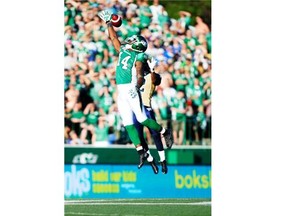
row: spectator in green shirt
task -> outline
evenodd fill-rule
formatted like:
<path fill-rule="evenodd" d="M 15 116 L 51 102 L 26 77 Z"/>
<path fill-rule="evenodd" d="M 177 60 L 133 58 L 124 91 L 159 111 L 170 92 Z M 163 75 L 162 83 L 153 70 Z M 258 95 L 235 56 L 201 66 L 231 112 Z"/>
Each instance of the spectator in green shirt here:
<path fill-rule="evenodd" d="M 94 71 L 95 73 L 99 73 L 102 68 L 104 68 L 104 64 L 103 66 L 102 61 L 103 60 L 102 56 L 98 55 L 96 55 L 96 58 L 94 66 Z"/>
<path fill-rule="evenodd" d="M 152 22 L 157 23 L 159 23 L 159 15 L 161 14 L 163 7 L 163 5 L 159 4 L 159 0 L 153 0 L 152 5 L 150 7 L 151 12 L 153 16 L 152 17 Z"/>
<path fill-rule="evenodd" d="M 182 28 L 187 29 L 191 21 L 191 13 L 187 11 L 179 11 L 179 16 L 181 17 L 177 20 L 179 21 Z"/>
<path fill-rule="evenodd" d="M 150 8 L 148 2 L 148 0 L 140 0 L 139 11 L 140 23 L 140 27 L 141 29 L 149 27 L 150 24 L 152 20 L 152 16 L 153 16 Z"/>
<path fill-rule="evenodd" d="M 85 108 L 83 113 L 85 116 L 85 121 L 80 125 L 82 129 L 81 134 L 80 136 L 81 140 L 86 140 L 86 139 L 90 141 L 91 144 L 92 133 L 93 135 L 94 131 L 94 127 L 96 127 L 99 115 L 99 113 L 95 104 L 93 103 L 89 103 Z M 89 133 L 88 139 L 87 139 L 88 131 Z"/>
<path fill-rule="evenodd" d="M 113 77 L 110 77 L 108 89 L 113 99 L 114 103 L 115 103 L 116 100 L 117 102 L 117 88 L 116 83 L 116 79 L 113 75 Z"/>
<path fill-rule="evenodd" d="M 65 2 L 64 13 L 64 22 L 65 26 L 66 26 L 70 25 L 68 26 L 74 27 L 74 19 L 76 15 L 76 11 L 72 4 L 68 1 Z"/>
<path fill-rule="evenodd" d="M 100 99 L 99 92 L 101 88 L 102 90 L 103 84 L 100 79 L 99 77 L 99 73 L 93 73 L 92 76 L 91 82 L 91 86 L 89 94 L 93 99 L 95 104 L 98 104 Z"/>
<path fill-rule="evenodd" d="M 136 23 L 136 19 L 135 18 L 131 18 L 127 20 L 124 20 L 122 24 L 125 27 L 121 28 L 120 27 L 120 31 L 121 31 L 123 35 L 122 36 L 126 38 L 134 35 L 138 35 L 140 33 L 140 29 Z"/>
<path fill-rule="evenodd" d="M 171 108 L 172 116 L 172 124 L 174 141 L 176 145 L 183 145 L 184 143 L 185 132 L 186 112 L 186 101 L 185 96 L 183 91 L 178 91 L 175 98 L 172 98 L 172 104 Z"/>
<path fill-rule="evenodd" d="M 203 88 L 200 84 L 200 83 L 199 79 L 195 78 L 194 81 L 194 85 L 192 90 L 191 88 L 191 96 L 189 93 L 189 95 L 192 100 L 192 104 L 194 113 L 197 113 L 198 111 L 198 107 L 203 105 L 204 93 Z"/>
<path fill-rule="evenodd" d="M 84 122 L 85 121 L 85 117 L 83 111 L 81 109 L 81 105 L 82 107 L 81 103 L 76 103 L 74 107 L 73 108 L 71 115 L 72 128 L 75 132 L 78 135 L 76 136 L 80 136 L 81 130 L 80 124 Z"/>
<path fill-rule="evenodd" d="M 92 144 L 96 146 L 107 146 L 109 145 L 108 138 L 109 130 L 109 126 L 106 121 L 106 117 L 104 116 L 100 116 L 98 119 L 98 123 L 94 129 L 94 132 L 92 136 Z"/>
<path fill-rule="evenodd" d="M 156 121 L 164 127 L 168 127 L 168 122 L 170 117 L 169 114 L 169 108 L 167 99 L 163 94 L 163 89 L 160 87 L 158 87 L 156 91 L 157 91 L 157 93 L 151 100 L 152 106 L 155 113 Z"/>
<path fill-rule="evenodd" d="M 99 92 L 100 100 L 99 107 L 103 109 L 106 114 L 108 114 L 109 110 L 109 109 L 112 105 L 114 101 L 113 100 L 112 96 L 109 91 L 108 85 L 104 85 L 102 89 L 101 88 Z"/>
<path fill-rule="evenodd" d="M 109 63 L 109 50 L 107 45 L 107 41 L 103 40 L 102 37 L 97 38 L 97 36 L 94 36 L 94 40 L 95 40 L 96 52 L 97 53 L 97 57 L 101 57 L 103 67 L 107 67 L 107 64 Z M 99 40 L 96 40 L 96 38 Z"/>
<path fill-rule="evenodd" d="M 187 46 L 188 50 L 189 48 L 193 54 L 194 53 L 196 49 L 196 47 L 201 45 L 201 44 L 196 36 L 194 35 L 193 34 L 192 30 L 188 29 L 185 34 L 184 38 L 184 42 Z"/>
<path fill-rule="evenodd" d="M 185 91 L 185 88 L 188 83 L 188 81 L 185 74 L 184 75 L 185 70 L 184 72 L 184 67 L 181 66 L 180 68 L 176 70 L 174 74 L 172 75 L 173 77 L 174 82 L 176 90 L 179 91 Z"/>
<path fill-rule="evenodd" d="M 204 112 L 204 108 L 203 106 L 199 106 L 198 109 L 198 111 L 195 117 L 195 123 L 193 129 L 195 133 L 195 140 L 198 144 L 201 140 L 203 144 L 203 141 L 204 135 L 206 128 L 207 125 L 206 116 Z"/>

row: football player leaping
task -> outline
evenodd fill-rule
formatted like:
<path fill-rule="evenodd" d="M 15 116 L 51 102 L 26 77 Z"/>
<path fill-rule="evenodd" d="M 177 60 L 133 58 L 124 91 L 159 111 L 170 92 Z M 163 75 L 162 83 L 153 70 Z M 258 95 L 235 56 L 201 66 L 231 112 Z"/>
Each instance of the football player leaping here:
<path fill-rule="evenodd" d="M 147 117 L 156 120 L 154 112 L 151 106 L 151 99 L 156 86 L 160 85 L 161 81 L 161 76 L 157 73 L 155 73 L 154 69 L 156 62 L 153 58 L 149 61 L 147 54 L 141 53 L 137 55 L 136 63 L 139 61 L 142 65 L 142 69 L 144 74 L 145 82 L 140 90 L 141 94 L 142 102 L 144 106 L 144 111 Z M 167 174 L 168 170 L 167 165 L 165 158 L 165 154 L 160 134 L 156 131 L 149 128 L 149 130 L 152 136 L 157 149 L 160 159 L 160 163 L 162 167 L 162 173 Z M 133 115 L 133 120 L 138 132 L 141 141 L 141 145 L 142 145 L 144 149 L 150 155 L 147 159 L 156 175 L 158 172 L 158 168 L 156 164 L 154 159 L 151 154 L 147 143 L 144 137 L 143 130 L 143 125 L 138 122 L 136 117 L 137 116 Z M 167 148 L 169 149 L 173 146 L 168 143 Z"/>
<path fill-rule="evenodd" d="M 140 156 L 140 163 L 137 168 L 142 166 L 149 155 L 143 148 L 136 128 L 133 122 L 133 112 L 136 116 L 137 120 L 141 124 L 162 134 L 168 147 L 173 145 L 173 141 L 172 133 L 170 129 L 165 129 L 154 120 L 148 118 L 142 110 L 144 109 L 143 105 L 141 102 L 141 98 L 139 90 L 145 81 L 143 74 L 142 65 L 139 61 L 135 63 L 138 54 L 146 51 L 148 45 L 146 40 L 143 36 L 137 35 L 132 36 L 126 39 L 123 44 L 121 44 L 111 22 L 111 12 L 105 10 L 98 13 L 99 17 L 107 24 L 109 37 L 114 47 L 119 54 L 116 69 L 116 81 L 118 93 L 117 102 L 118 108 L 123 124 L 126 129 L 129 136 Z"/>

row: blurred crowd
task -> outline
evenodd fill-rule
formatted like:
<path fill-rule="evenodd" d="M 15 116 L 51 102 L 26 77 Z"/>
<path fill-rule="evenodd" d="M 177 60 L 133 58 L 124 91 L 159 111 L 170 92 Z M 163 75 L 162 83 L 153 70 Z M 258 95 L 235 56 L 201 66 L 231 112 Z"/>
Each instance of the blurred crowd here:
<path fill-rule="evenodd" d="M 117 54 L 109 39 L 106 26 L 97 15 L 100 10 L 109 10 L 121 16 L 123 20 L 122 26 L 115 29 L 121 41 L 134 34 L 140 34 L 148 40 L 149 44 L 146 53 L 157 60 L 155 71 L 161 75 L 162 79 L 160 86 L 158 86 L 152 99 L 152 106 L 155 112 L 157 121 L 163 125 L 173 129 L 174 140 L 176 145 L 210 145 L 211 137 L 211 32 L 209 27 L 200 16 L 194 16 L 188 11 L 179 11 L 179 18 L 171 18 L 159 0 L 150 1 L 146 0 L 65 0 L 64 13 L 64 84 L 65 106 L 65 129 L 64 140 L 65 144 L 105 146 L 115 144 L 127 144 L 131 142 L 122 124 L 118 111 L 118 105 L 116 101 L 117 90 L 115 80 L 115 65 L 117 61 Z M 149 144 L 153 144 L 153 140 L 148 130 L 145 129 L 145 134 Z M 191 19 L 195 19 L 195 24 L 191 26 Z"/>

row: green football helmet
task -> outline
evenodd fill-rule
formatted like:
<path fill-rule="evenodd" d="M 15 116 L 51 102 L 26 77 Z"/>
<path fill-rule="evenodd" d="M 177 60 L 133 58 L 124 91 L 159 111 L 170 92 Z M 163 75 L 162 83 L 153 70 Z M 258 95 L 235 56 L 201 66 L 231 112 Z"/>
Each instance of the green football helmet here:
<path fill-rule="evenodd" d="M 145 52 L 148 46 L 148 42 L 147 41 L 143 36 L 139 35 L 134 35 L 125 39 L 124 44 L 128 44 L 131 45 L 130 48 L 131 49 L 137 52 Z"/>

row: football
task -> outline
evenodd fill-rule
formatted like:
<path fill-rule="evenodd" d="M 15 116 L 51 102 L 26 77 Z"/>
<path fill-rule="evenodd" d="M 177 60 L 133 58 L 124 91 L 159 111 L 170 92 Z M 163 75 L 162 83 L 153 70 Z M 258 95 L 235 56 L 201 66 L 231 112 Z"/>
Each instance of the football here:
<path fill-rule="evenodd" d="M 116 14 L 112 14 L 111 18 L 111 22 L 113 26 L 118 27 L 120 27 L 122 24 L 122 18 L 118 15 Z"/>

